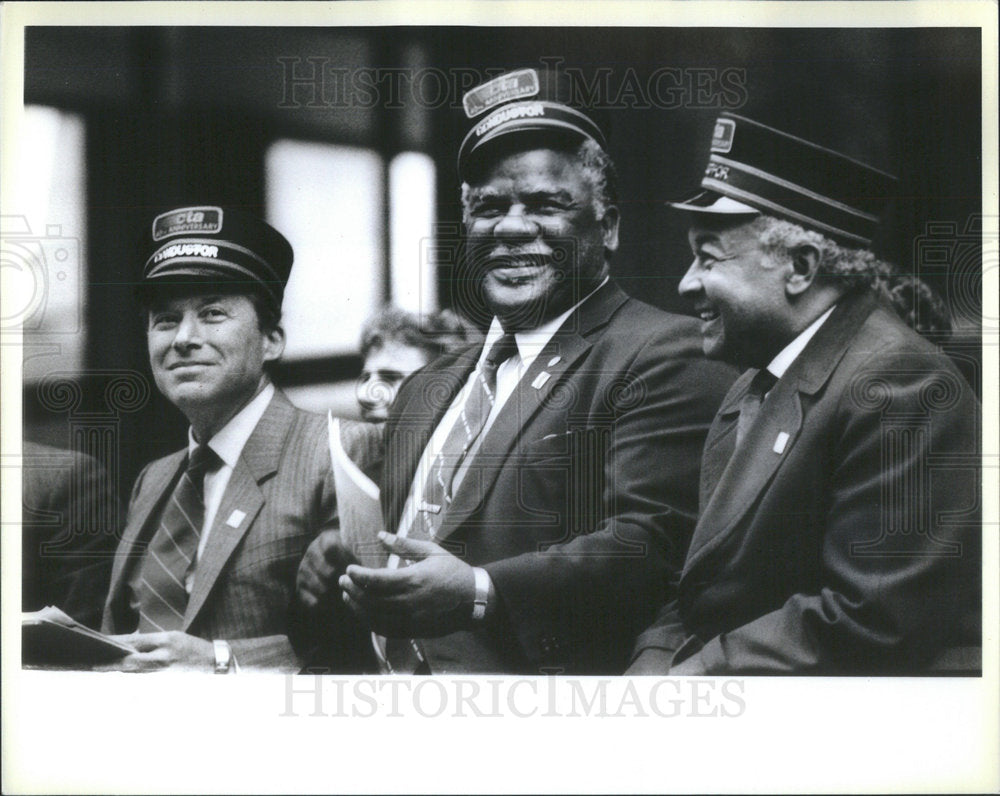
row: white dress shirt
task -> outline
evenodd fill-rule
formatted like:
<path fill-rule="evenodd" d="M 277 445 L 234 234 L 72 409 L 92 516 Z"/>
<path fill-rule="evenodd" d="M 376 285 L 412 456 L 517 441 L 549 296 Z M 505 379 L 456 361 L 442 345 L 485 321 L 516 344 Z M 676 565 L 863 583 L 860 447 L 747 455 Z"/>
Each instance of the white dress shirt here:
<path fill-rule="evenodd" d="M 476 366 L 435 429 L 419 461 L 396 534 L 406 537 L 416 518 L 415 508 L 420 505 L 425 484 L 432 465 L 458 419 L 478 371 L 491 347 L 504 333 L 499 320 L 494 317 Z M 497 382 L 494 405 L 477 440 L 482 440 L 525 373 L 562 325 L 576 309 L 608 282 L 607 276 L 597 288 L 566 311 L 536 329 L 514 333 L 518 352 L 501 364 L 497 371 Z M 459 485 L 474 454 L 474 450 L 465 460 L 455 475 L 453 484 Z M 390 568 L 399 564 L 394 556 L 389 561 Z"/>
<path fill-rule="evenodd" d="M 219 431 L 206 443 L 218 456 L 222 463 L 217 469 L 207 471 L 204 477 L 204 521 L 194 564 L 189 570 L 185 580 L 185 590 L 191 595 L 197 570 L 197 562 L 202 556 L 216 515 L 219 509 L 226 488 L 245 445 L 273 398 L 275 391 L 273 384 L 269 384 L 245 406 Z M 189 429 L 189 456 L 199 446 L 194 437 L 193 429 Z"/>
<path fill-rule="evenodd" d="M 778 379 L 780 379 L 819 329 L 832 313 L 836 304 L 827 310 L 795 338 L 768 364 L 766 369 Z"/>

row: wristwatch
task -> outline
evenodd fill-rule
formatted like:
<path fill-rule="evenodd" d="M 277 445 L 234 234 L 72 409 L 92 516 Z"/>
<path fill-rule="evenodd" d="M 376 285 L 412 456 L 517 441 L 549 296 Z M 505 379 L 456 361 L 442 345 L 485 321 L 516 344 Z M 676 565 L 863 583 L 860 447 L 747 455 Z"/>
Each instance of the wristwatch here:
<path fill-rule="evenodd" d="M 219 674 L 229 674 L 233 658 L 231 648 L 228 642 L 224 640 L 214 640 L 213 643 L 215 658 L 215 664 L 214 673 Z"/>
<path fill-rule="evenodd" d="M 475 578 L 475 596 L 473 604 L 472 619 L 477 622 L 481 621 L 485 618 L 489 592 L 490 580 L 489 576 L 485 569 L 476 566 L 473 570 Z"/>

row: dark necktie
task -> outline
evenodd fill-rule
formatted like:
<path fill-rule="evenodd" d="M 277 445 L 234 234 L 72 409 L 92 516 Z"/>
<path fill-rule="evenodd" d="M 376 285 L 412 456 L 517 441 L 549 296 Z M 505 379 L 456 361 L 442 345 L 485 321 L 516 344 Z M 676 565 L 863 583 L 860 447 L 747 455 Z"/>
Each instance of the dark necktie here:
<path fill-rule="evenodd" d="M 141 564 L 138 592 L 139 602 L 139 632 L 154 632 L 181 629 L 188 598 L 184 583 L 189 571 L 194 564 L 204 521 L 203 481 L 206 471 L 218 463 L 218 456 L 206 445 L 200 445 L 189 458 L 187 468 L 180 478 L 163 511 L 158 529 L 154 534 Z"/>
<path fill-rule="evenodd" d="M 411 538 L 434 540 L 441 525 L 445 513 L 452 500 L 452 486 L 455 475 L 483 430 L 496 401 L 496 385 L 497 371 L 501 364 L 518 352 L 513 334 L 504 334 L 494 344 L 477 370 L 458 418 L 434 460 L 425 484 L 417 516 L 409 532 Z M 385 657 L 391 673 L 408 674 L 424 674 L 430 672 L 418 640 L 404 638 L 386 638 Z"/>
<path fill-rule="evenodd" d="M 737 429 L 737 447 L 760 414 L 762 405 L 766 395 L 776 384 L 777 378 L 766 369 L 762 369 L 755 375 L 750 384 L 747 392 L 740 404 L 740 410 Z"/>

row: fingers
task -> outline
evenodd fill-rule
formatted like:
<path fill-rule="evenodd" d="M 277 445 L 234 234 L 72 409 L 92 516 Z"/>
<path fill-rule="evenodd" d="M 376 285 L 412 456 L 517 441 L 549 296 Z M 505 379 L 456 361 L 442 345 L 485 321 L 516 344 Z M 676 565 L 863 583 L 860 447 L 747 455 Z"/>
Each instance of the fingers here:
<path fill-rule="evenodd" d="M 170 643 L 170 633 L 166 632 L 158 632 L 156 633 L 135 633 L 128 636 L 120 637 L 122 641 L 129 644 L 141 653 L 158 649 Z"/>
<path fill-rule="evenodd" d="M 318 573 L 304 561 L 301 565 L 297 574 L 296 585 L 297 594 L 300 600 L 306 608 L 311 608 L 318 604 L 321 599 L 328 594 L 332 587 L 331 584 L 335 583 L 335 574 L 331 571 L 322 575 Z"/>
<path fill-rule="evenodd" d="M 449 554 L 442 548 L 433 542 L 422 540 L 418 540 L 387 533 L 383 531 L 378 534 L 379 539 L 389 551 L 396 554 L 401 558 L 416 561 L 422 560 L 432 555 L 443 554 Z"/>
<path fill-rule="evenodd" d="M 408 568 L 398 569 L 373 569 L 356 565 L 351 565 L 340 579 L 339 584 L 342 589 L 347 591 L 349 587 L 354 587 L 356 599 L 365 592 L 381 596 L 400 594 L 410 590 L 412 586 L 412 576 Z"/>
<path fill-rule="evenodd" d="M 92 671 L 105 672 L 119 672 L 136 673 L 156 671 L 163 669 L 167 662 L 166 656 L 160 648 L 149 652 L 142 652 L 127 655 L 115 662 L 92 667 Z"/>
<path fill-rule="evenodd" d="M 322 554 L 325 562 L 339 574 L 350 564 L 357 563 L 357 559 L 353 551 L 345 544 L 340 531 L 326 531 L 318 537 L 314 544 Z"/>
<path fill-rule="evenodd" d="M 337 564 L 341 543 L 339 531 L 328 531 L 323 533 L 310 544 L 300 565 L 296 578 L 296 588 L 300 599 L 307 608 L 313 607 L 335 587 L 337 575 L 344 570 Z"/>

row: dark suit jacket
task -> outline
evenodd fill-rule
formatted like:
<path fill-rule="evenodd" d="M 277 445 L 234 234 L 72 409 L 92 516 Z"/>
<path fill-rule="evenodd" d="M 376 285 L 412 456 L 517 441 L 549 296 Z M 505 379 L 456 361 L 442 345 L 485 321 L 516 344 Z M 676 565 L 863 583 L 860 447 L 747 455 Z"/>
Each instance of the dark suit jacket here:
<path fill-rule="evenodd" d="M 204 551 L 197 564 L 194 588 L 187 607 L 183 630 L 197 637 L 228 640 L 240 666 L 298 671 L 302 664 L 288 641 L 289 610 L 294 591 L 297 568 L 307 546 L 320 531 L 336 525 L 335 496 L 330 458 L 326 417 L 298 410 L 278 391 L 247 442 L 226 489 Z M 126 584 L 154 531 L 163 504 L 181 475 L 186 449 L 149 464 L 138 477 L 131 499 L 126 528 L 112 575 L 110 592 L 105 607 L 103 630 L 110 633 L 134 632 L 138 619 L 129 608 Z M 235 528 L 227 523 L 236 511 L 243 514 Z"/>
<path fill-rule="evenodd" d="M 733 454 L 740 402 L 756 370 L 743 374 L 725 399 L 707 440 L 702 467 L 701 512 L 683 571 L 677 603 L 664 609 L 658 623 L 640 637 L 636 654 L 648 648 L 661 650 L 664 669 L 673 662 L 679 673 L 924 673 L 947 650 L 980 644 L 979 408 L 971 389 L 947 358 L 869 296 L 844 298 L 766 398 L 760 417 Z"/>
<path fill-rule="evenodd" d="M 628 297 L 610 282 L 572 314 L 530 367 L 488 431 L 443 520 L 439 540 L 471 565 L 486 567 L 499 595 L 500 627 L 421 640 L 432 672 L 620 673 L 626 664 L 632 636 L 650 620 L 657 604 L 671 596 L 695 516 L 699 454 L 712 416 L 735 374 L 702 358 L 696 320 L 665 313 Z M 386 528 L 395 532 L 421 454 L 438 422 L 475 365 L 482 348 L 477 345 L 457 355 L 446 355 L 411 377 L 400 390 L 386 428 L 387 456 L 381 488 Z"/>
<path fill-rule="evenodd" d="M 82 453 L 62 450 L 27 441 L 23 445 L 22 577 L 22 610 L 35 611 L 49 605 L 55 605 L 83 624 L 97 629 L 100 625 L 103 603 L 107 592 L 114 554 L 118 544 L 118 501 L 105 470 L 97 460 Z"/>

